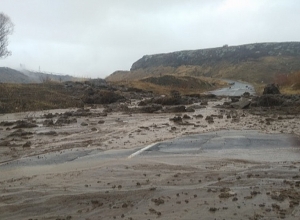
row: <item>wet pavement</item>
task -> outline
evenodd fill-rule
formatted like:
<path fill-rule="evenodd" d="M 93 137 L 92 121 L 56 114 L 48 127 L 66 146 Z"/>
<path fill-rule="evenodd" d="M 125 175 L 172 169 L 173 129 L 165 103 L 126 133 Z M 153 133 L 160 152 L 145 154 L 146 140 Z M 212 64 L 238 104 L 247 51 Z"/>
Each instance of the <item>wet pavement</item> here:
<path fill-rule="evenodd" d="M 171 155 L 206 155 L 210 157 L 222 157 L 257 160 L 281 161 L 282 160 L 297 160 L 300 155 L 300 137 L 288 134 L 267 134 L 252 130 L 246 130 L 242 131 L 238 130 L 224 131 L 212 132 L 178 138 L 172 140 L 154 144 L 141 150 L 136 156 L 148 156 Z"/>
<path fill-rule="evenodd" d="M 9 162 L 0 165 L 0 170 L 9 168 L 31 166 L 56 165 L 65 163 L 74 164 L 78 162 L 82 163 L 102 160 L 124 158 L 130 158 L 143 156 L 152 157 L 172 155 L 182 156 L 195 155 L 211 157 L 223 157 L 243 159 L 276 161 L 287 160 L 291 161 L 299 159 L 300 153 L 300 137 L 289 134 L 267 134 L 252 130 L 223 130 L 221 131 L 211 132 L 190 136 L 186 136 L 171 140 L 152 144 L 143 148 L 103 151 L 95 149 L 70 149 L 57 152 L 53 152 L 19 159 Z"/>
<path fill-rule="evenodd" d="M 240 82 L 229 80 L 223 80 L 229 83 L 229 85 L 228 87 L 217 90 L 211 91 L 208 93 L 213 94 L 219 96 L 238 96 L 242 95 L 246 92 L 248 92 L 252 95 L 256 94 L 255 93 L 254 87 L 250 84 L 242 82 Z"/>

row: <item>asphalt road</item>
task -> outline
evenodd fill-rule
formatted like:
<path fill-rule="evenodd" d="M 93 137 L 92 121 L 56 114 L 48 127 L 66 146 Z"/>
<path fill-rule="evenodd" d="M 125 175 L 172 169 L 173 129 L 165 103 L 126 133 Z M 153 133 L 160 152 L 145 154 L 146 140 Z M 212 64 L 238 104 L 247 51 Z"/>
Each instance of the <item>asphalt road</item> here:
<path fill-rule="evenodd" d="M 8 162 L 0 165 L 0 171 L 15 169 L 22 169 L 25 173 L 27 167 L 31 167 L 50 166 L 54 168 L 60 164 L 67 164 L 72 167 L 84 166 L 88 167 L 100 160 L 108 160 L 122 158 L 132 159 L 135 157 L 154 157 L 199 155 L 199 157 L 212 158 L 218 157 L 221 159 L 228 158 L 264 161 L 297 161 L 300 157 L 300 138 L 294 135 L 282 134 L 265 134 L 258 131 L 248 130 L 241 131 L 233 130 L 212 132 L 189 136 L 182 137 L 154 144 L 144 147 L 133 149 L 103 151 L 97 150 L 73 149 L 65 150 L 58 152 L 52 152 L 36 156 L 23 158 Z"/>
<path fill-rule="evenodd" d="M 285 134 L 269 134 L 261 133 L 257 131 L 249 130 L 240 131 L 234 130 L 229 131 L 225 130 L 221 131 L 213 132 L 179 138 L 155 144 L 144 148 L 137 153 L 131 156 L 154 156 L 165 155 L 163 156 L 172 155 L 200 155 L 228 157 L 250 159 L 255 155 L 257 155 L 253 159 L 265 160 L 264 159 L 270 160 L 286 158 L 288 160 L 298 159 L 300 156 L 300 138 L 296 136 Z"/>
<path fill-rule="evenodd" d="M 256 94 L 255 93 L 254 87 L 251 84 L 245 83 L 229 80 L 224 80 L 227 81 L 230 85 L 228 87 L 217 90 L 211 91 L 208 93 L 213 94 L 214 94 L 218 96 L 239 96 L 245 93 L 246 92 L 248 92 L 252 95 Z"/>

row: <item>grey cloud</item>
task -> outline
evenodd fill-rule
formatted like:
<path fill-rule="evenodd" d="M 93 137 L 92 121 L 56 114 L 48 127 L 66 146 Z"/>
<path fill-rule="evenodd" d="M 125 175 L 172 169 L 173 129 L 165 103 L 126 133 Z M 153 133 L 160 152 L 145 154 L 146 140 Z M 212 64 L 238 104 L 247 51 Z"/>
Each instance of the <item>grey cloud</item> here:
<path fill-rule="evenodd" d="M 1 0 L 1 10 L 10 16 L 15 25 L 15 32 L 10 38 L 9 49 L 13 52 L 12 56 L 0 61 L 2 66 L 18 67 L 20 63 L 25 64 L 28 68 L 37 69 L 40 65 L 42 70 L 82 76 L 97 77 L 104 77 L 118 69 L 129 69 L 132 63 L 145 54 L 162 53 L 179 50 L 204 48 L 221 46 L 225 44 L 234 45 L 259 42 L 290 41 L 297 41 L 300 36 L 300 28 L 296 23 L 300 16 L 300 1 L 294 0 L 213 0 L 163 0 L 84 0 L 23 0 Z"/>

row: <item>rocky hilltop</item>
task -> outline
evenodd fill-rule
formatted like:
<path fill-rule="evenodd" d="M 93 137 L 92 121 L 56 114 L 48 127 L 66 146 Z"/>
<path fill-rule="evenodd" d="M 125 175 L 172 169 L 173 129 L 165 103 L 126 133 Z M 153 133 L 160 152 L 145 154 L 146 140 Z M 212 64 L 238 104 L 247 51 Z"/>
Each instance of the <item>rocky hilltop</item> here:
<path fill-rule="evenodd" d="M 232 46 L 224 45 L 223 47 L 207 49 L 193 50 L 181 51 L 163 54 L 150 55 L 146 55 L 134 63 L 131 68 L 131 71 L 152 67 L 165 66 L 178 67 L 182 65 L 215 65 L 221 62 L 228 62 L 234 64 L 238 64 L 242 62 L 257 60 L 261 58 L 275 56 L 280 57 L 300 57 L 300 42 L 287 42 L 283 43 L 261 43 L 251 44 L 236 46 Z"/>
<path fill-rule="evenodd" d="M 169 53 L 150 55 L 146 55 L 137 61 L 133 63 L 130 71 L 118 71 L 107 77 L 107 80 L 115 81 L 122 80 L 133 80 L 148 77 L 167 75 L 173 75 L 201 77 L 224 78 L 236 80 L 243 80 L 252 83 L 271 83 L 278 74 L 288 74 L 300 71 L 300 42 L 283 42 L 281 43 L 259 43 L 236 46 L 231 46 L 225 45 L 222 47 L 207 49 L 181 51 Z"/>

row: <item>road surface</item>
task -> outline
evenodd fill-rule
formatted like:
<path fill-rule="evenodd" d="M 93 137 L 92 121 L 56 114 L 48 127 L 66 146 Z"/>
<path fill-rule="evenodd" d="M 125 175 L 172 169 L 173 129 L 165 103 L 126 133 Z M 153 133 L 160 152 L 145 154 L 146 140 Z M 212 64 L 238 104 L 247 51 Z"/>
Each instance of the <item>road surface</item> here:
<path fill-rule="evenodd" d="M 267 134 L 252 130 L 236 131 L 238 130 L 222 131 L 210 132 L 191 136 L 187 136 L 158 143 L 155 143 L 142 148 L 132 149 L 102 151 L 98 150 L 75 149 L 71 149 L 58 152 L 53 152 L 36 156 L 28 157 L 1 164 L 0 170 L 30 166 L 30 167 L 47 165 L 54 166 L 60 164 L 67 163 L 72 166 L 93 164 L 100 160 L 106 160 L 122 158 L 126 158 L 130 159 L 143 156 L 152 157 L 171 155 L 183 156 L 194 155 L 213 157 L 237 158 L 242 159 L 275 161 L 287 160 L 291 161 L 296 160 L 300 157 L 300 138 L 296 136 L 285 134 Z"/>
<path fill-rule="evenodd" d="M 242 95 L 246 92 L 248 92 L 252 95 L 256 94 L 255 93 L 254 87 L 251 84 L 245 83 L 229 80 L 224 80 L 226 81 L 230 84 L 229 85 L 228 87 L 217 90 L 211 91 L 208 93 L 213 94 L 219 96 L 238 96 Z"/>
<path fill-rule="evenodd" d="M 241 159 L 265 161 L 298 160 L 300 153 L 300 138 L 296 136 L 285 134 L 267 134 L 252 130 L 246 130 L 242 131 L 232 130 L 228 131 L 224 130 L 223 131 L 211 132 L 190 136 L 182 137 L 168 141 L 154 144 L 139 151 L 139 153 L 131 156 L 145 156 L 176 155 L 180 156 L 197 155 L 201 156 L 206 155 L 209 157 L 221 157 Z"/>

